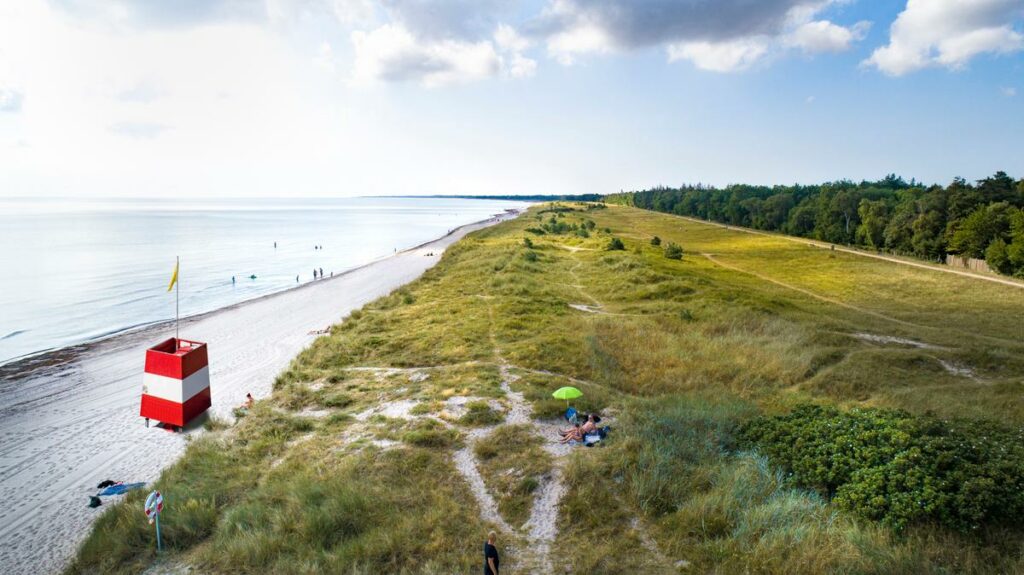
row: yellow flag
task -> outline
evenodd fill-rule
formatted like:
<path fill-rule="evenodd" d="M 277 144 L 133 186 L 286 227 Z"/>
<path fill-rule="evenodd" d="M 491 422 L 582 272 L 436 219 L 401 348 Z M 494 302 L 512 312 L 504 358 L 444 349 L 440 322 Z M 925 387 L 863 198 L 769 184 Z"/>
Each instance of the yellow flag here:
<path fill-rule="evenodd" d="M 168 292 L 171 291 L 178 280 L 178 270 L 179 262 L 176 261 L 176 263 L 173 274 L 168 287 Z"/>

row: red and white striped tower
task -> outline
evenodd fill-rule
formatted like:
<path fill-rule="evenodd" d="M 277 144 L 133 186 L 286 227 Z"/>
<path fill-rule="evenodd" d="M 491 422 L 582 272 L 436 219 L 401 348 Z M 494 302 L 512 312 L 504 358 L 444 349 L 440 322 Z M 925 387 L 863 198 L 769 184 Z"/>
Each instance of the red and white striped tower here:
<path fill-rule="evenodd" d="M 207 347 L 205 343 L 171 338 L 147 350 L 140 412 L 141 416 L 181 428 L 211 406 L 211 399 Z"/>

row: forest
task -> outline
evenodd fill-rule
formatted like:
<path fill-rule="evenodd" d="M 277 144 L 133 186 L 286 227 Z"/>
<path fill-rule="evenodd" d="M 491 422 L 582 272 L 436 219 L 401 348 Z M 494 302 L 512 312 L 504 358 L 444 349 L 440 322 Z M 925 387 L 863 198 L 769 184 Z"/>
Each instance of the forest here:
<path fill-rule="evenodd" d="M 605 201 L 662 212 L 696 217 L 728 224 L 810 238 L 900 255 L 910 255 L 933 261 L 944 261 L 947 254 L 985 260 L 992 271 L 1024 278 L 1024 179 L 1015 180 L 1001 171 L 974 184 L 957 177 L 947 186 L 923 184 L 894 175 L 875 181 L 839 181 L 816 185 L 773 186 L 733 185 L 722 188 L 703 185 L 685 185 L 679 188 L 661 187 L 606 196 Z"/>

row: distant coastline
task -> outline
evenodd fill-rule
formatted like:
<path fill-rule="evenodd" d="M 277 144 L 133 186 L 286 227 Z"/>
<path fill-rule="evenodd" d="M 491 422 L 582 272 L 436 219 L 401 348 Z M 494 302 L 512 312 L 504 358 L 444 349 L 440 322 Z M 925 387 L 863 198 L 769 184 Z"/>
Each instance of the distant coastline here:
<path fill-rule="evenodd" d="M 533 202 L 566 201 L 594 202 L 603 201 L 605 196 L 601 194 L 551 195 L 536 194 L 532 195 L 408 195 L 374 196 L 372 197 L 406 198 L 454 199 L 495 200 Z"/>

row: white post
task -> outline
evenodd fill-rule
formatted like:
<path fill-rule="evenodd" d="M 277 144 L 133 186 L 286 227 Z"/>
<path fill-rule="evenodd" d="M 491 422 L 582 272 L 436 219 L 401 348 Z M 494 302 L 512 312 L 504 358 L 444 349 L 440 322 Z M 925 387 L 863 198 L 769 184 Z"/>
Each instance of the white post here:
<path fill-rule="evenodd" d="M 180 283 L 180 256 L 176 256 L 176 271 L 178 275 L 175 283 L 176 301 L 176 333 L 175 340 L 176 338 L 175 346 L 178 347 L 179 329 L 179 305 Z"/>

